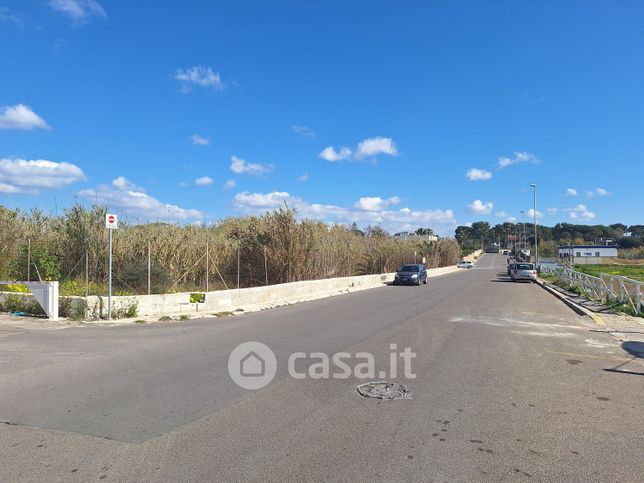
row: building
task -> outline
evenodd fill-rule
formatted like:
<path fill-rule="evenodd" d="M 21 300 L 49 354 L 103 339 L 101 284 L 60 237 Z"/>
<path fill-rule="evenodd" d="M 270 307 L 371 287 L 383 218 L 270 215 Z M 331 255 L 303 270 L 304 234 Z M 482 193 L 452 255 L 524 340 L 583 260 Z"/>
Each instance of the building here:
<path fill-rule="evenodd" d="M 424 240 L 432 242 L 438 241 L 438 236 L 434 235 L 419 235 L 413 232 L 398 232 L 391 236 L 395 239 L 406 240 Z"/>
<path fill-rule="evenodd" d="M 558 247 L 558 254 L 561 259 L 568 260 L 574 264 L 601 264 L 606 262 L 606 259 L 613 259 L 618 257 L 618 247 L 615 245 L 563 245 Z"/>

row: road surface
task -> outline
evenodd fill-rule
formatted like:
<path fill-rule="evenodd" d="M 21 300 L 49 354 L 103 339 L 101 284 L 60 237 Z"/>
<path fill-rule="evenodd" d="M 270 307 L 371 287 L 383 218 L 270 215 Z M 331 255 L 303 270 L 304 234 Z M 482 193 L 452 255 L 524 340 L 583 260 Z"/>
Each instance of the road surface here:
<path fill-rule="evenodd" d="M 0 422 L 0 481 L 406 481 L 642 481 L 644 470 L 644 383 L 642 359 L 624 350 L 618 341 L 535 284 L 507 282 L 504 257 L 484 254 L 476 268 L 431 279 L 421 287 L 390 286 L 236 317 L 141 325 L 76 327 L 56 330 L 0 329 Z M 355 389 L 359 379 L 296 380 L 287 375 L 287 357 L 294 352 L 371 352 L 380 366 L 388 364 L 391 343 L 414 350 L 412 366 L 416 379 L 395 379 L 412 386 L 413 400 L 381 401 L 360 396 Z M 228 375 L 227 360 L 232 349 L 244 341 L 262 341 L 277 354 L 277 377 L 264 389 L 249 391 L 236 386 Z"/>

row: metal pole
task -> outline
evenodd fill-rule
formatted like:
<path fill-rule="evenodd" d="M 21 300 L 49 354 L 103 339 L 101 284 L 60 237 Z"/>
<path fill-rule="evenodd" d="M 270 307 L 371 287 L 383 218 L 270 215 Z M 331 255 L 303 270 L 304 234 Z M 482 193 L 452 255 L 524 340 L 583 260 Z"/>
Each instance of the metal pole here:
<path fill-rule="evenodd" d="M 209 243 L 207 239 L 206 241 L 206 292 L 210 291 L 209 290 Z"/>
<path fill-rule="evenodd" d="M 31 255 L 31 246 L 30 237 L 28 240 L 28 254 L 27 273 L 27 281 L 30 281 L 30 275 Z"/>
<path fill-rule="evenodd" d="M 109 253 L 108 286 L 108 320 L 111 320 L 112 314 L 112 232 L 112 228 L 108 229 L 109 235 Z"/>
<path fill-rule="evenodd" d="M 265 245 L 264 248 L 264 258 L 265 274 L 265 278 L 266 286 L 270 285 L 268 283 L 267 262 L 267 251 Z"/>
<path fill-rule="evenodd" d="M 147 273 L 147 292 L 149 296 L 151 293 L 151 242 L 148 242 Z"/>
<path fill-rule="evenodd" d="M 237 261 L 237 287 L 239 290 L 240 286 L 240 249 L 238 246 Z"/>
<path fill-rule="evenodd" d="M 85 297 L 88 297 L 89 293 L 89 255 L 88 250 L 86 250 L 85 259 Z"/>
<path fill-rule="evenodd" d="M 538 267 L 539 260 L 538 257 L 538 250 L 537 227 L 537 222 L 536 199 L 536 184 L 533 183 L 529 186 L 533 187 L 533 217 L 534 225 L 535 247 L 535 267 L 539 268 Z"/>

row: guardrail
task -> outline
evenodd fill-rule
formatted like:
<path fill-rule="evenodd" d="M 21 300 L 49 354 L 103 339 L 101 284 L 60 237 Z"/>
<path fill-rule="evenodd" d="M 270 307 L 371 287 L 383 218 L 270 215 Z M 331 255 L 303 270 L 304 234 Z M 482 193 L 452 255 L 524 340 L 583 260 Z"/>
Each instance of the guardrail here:
<path fill-rule="evenodd" d="M 564 267 L 554 267 L 546 265 L 540 265 L 541 273 L 554 275 L 564 282 L 573 287 L 577 288 L 584 293 L 590 298 L 598 301 L 610 303 L 620 303 L 631 307 L 636 314 L 641 314 L 644 310 L 644 301 L 642 297 L 644 290 L 644 282 L 642 282 L 622 276 L 606 274 L 602 274 L 598 277 L 593 276 Z"/>

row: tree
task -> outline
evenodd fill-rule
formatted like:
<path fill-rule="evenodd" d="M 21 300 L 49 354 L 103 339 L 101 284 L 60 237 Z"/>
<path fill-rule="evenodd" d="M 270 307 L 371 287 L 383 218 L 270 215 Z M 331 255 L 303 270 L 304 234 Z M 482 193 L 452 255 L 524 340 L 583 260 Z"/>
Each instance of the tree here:
<path fill-rule="evenodd" d="M 423 236 L 434 235 L 434 233 L 432 229 L 430 228 L 418 228 L 416 231 L 416 235 Z"/>
<path fill-rule="evenodd" d="M 378 225 L 371 226 L 370 224 L 365 230 L 365 234 L 370 237 L 377 238 L 385 238 L 389 236 L 388 232 L 383 228 Z"/>
<path fill-rule="evenodd" d="M 485 246 L 486 237 L 490 231 L 490 224 L 484 221 L 480 221 L 472 224 L 471 230 L 472 238 L 478 240 L 480 240 L 481 250 L 483 250 Z"/>
<path fill-rule="evenodd" d="M 463 247 L 471 237 L 472 230 L 470 226 L 461 225 L 456 228 L 455 233 L 455 237 L 459 244 Z"/>

